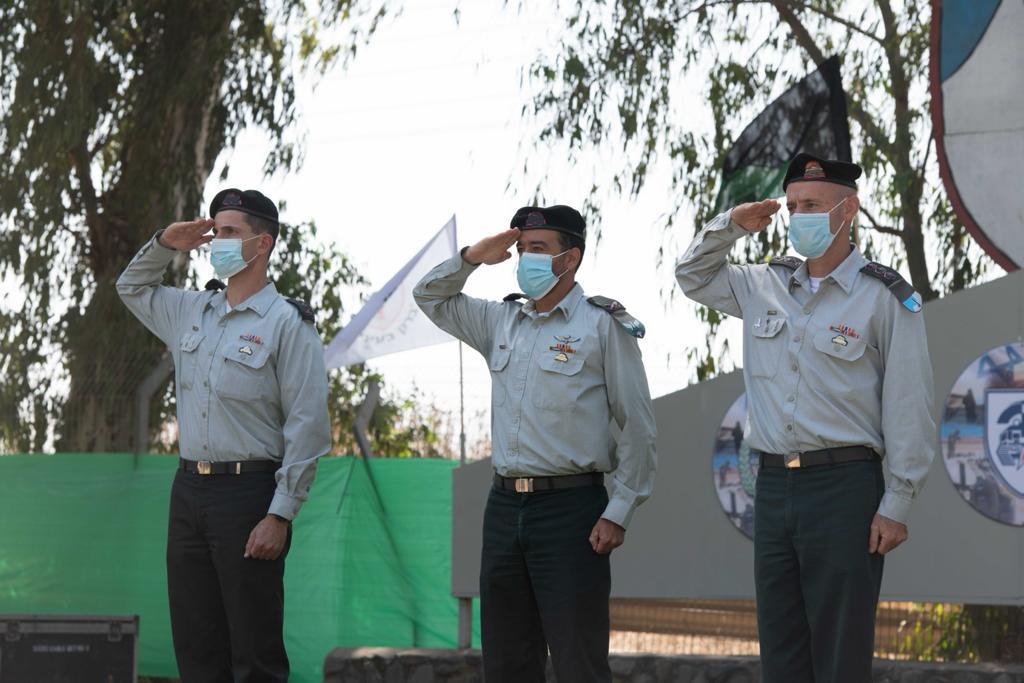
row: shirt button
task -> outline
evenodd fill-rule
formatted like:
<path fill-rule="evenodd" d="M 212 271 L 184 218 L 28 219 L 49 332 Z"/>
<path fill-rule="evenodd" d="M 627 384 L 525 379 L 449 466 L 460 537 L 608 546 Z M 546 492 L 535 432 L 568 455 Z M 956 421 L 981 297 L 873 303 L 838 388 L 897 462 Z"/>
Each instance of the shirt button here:
<path fill-rule="evenodd" d="M 204 451 L 207 451 L 208 450 L 208 446 L 206 445 L 204 445 L 203 448 Z"/>
<path fill-rule="evenodd" d="M 792 432 L 793 430 L 793 424 L 792 426 L 791 424 L 786 426 L 786 430 L 789 432 Z"/>
<path fill-rule="evenodd" d="M 797 372 L 798 370 L 798 366 L 797 364 L 793 364 L 791 367 L 791 369 L 793 372 Z"/>
<path fill-rule="evenodd" d="M 811 310 L 808 308 L 804 308 L 803 311 L 804 315 L 809 315 L 811 314 Z"/>
<path fill-rule="evenodd" d="M 788 402 L 795 402 L 795 396 L 790 395 L 787 399 Z"/>
<path fill-rule="evenodd" d="M 802 337 L 801 336 L 797 336 L 793 338 L 795 343 L 799 343 L 802 341 Z"/>
<path fill-rule="evenodd" d="M 204 387 L 208 387 L 209 385 L 208 381 L 206 380 L 204 380 L 203 385 Z"/>
<path fill-rule="evenodd" d="M 206 412 L 202 412 L 202 417 L 205 418 L 206 418 L 207 415 Z"/>

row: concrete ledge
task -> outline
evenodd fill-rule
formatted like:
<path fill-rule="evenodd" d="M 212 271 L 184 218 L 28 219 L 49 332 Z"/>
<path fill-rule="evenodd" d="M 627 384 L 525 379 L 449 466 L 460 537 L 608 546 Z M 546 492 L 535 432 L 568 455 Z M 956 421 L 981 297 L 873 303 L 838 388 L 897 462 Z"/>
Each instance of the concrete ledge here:
<path fill-rule="evenodd" d="M 482 681 L 480 650 L 447 650 L 372 648 L 336 648 L 327 655 L 324 666 L 324 683 L 478 683 Z M 676 655 L 628 654 L 612 654 L 610 660 L 614 683 L 758 683 L 760 679 L 759 659 L 755 657 L 718 658 Z M 1024 665 L 975 665 L 875 660 L 873 683 L 1024 683 Z M 555 682 L 549 666 L 548 681 Z"/>

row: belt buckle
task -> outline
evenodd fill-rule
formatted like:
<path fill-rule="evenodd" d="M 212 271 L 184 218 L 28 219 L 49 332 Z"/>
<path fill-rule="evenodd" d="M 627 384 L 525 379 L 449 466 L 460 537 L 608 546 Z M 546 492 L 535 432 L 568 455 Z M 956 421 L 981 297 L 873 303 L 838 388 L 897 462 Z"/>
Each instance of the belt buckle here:
<path fill-rule="evenodd" d="M 800 468 L 801 464 L 800 453 L 790 453 L 785 455 L 785 467 L 791 469 Z"/>
<path fill-rule="evenodd" d="M 534 488 L 534 483 L 533 478 L 517 478 L 515 481 L 515 491 L 518 493 L 526 493 L 533 492 Z"/>
<path fill-rule="evenodd" d="M 212 472 L 212 465 L 211 461 L 207 461 L 198 461 L 196 467 L 198 474 L 203 475 L 210 475 Z"/>

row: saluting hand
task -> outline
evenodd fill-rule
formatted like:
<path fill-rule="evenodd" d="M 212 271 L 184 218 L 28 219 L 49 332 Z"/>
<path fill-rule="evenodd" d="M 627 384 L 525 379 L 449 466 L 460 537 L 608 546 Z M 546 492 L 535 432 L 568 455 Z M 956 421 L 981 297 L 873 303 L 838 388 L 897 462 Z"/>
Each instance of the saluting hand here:
<path fill-rule="evenodd" d="M 287 541 L 288 523 L 268 514 L 251 532 L 244 551 L 244 558 L 262 560 L 276 560 L 283 550 Z"/>
<path fill-rule="evenodd" d="M 781 204 L 772 198 L 758 202 L 744 203 L 732 209 L 731 214 L 731 220 L 750 232 L 758 232 L 764 230 L 771 222 L 772 216 L 780 210 Z"/>
<path fill-rule="evenodd" d="M 208 234 L 213 227 L 215 222 L 211 219 L 198 219 L 193 221 L 179 222 L 173 223 L 164 229 L 159 239 L 160 244 L 166 247 L 186 252 L 212 241 L 215 236 Z"/>
<path fill-rule="evenodd" d="M 906 525 L 890 519 L 876 512 L 872 522 L 869 535 L 869 553 L 876 553 L 884 555 L 905 541 L 908 537 L 908 531 Z"/>
<path fill-rule="evenodd" d="M 481 240 L 467 249 L 463 255 L 464 259 L 471 264 L 476 265 L 483 264 L 492 265 L 507 261 L 512 255 L 510 249 L 518 240 L 520 233 L 519 228 L 513 228 Z"/>
<path fill-rule="evenodd" d="M 594 527 L 589 537 L 589 541 L 594 551 L 600 554 L 605 554 L 609 553 L 616 548 L 622 545 L 624 541 L 625 529 L 617 524 L 601 517 Z"/>

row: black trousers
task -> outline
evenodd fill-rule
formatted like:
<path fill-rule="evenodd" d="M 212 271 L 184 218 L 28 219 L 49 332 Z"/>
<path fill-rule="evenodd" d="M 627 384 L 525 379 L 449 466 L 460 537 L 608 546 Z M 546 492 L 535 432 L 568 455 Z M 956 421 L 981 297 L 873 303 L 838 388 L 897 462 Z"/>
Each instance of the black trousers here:
<path fill-rule="evenodd" d="M 173 643 L 182 683 L 282 683 L 288 680 L 289 664 L 283 641 L 284 555 L 273 561 L 242 558 L 250 531 L 265 517 L 276 486 L 273 472 L 255 472 L 236 475 L 197 475 L 178 470 L 171 490 L 167 553 L 168 586 Z"/>
<path fill-rule="evenodd" d="M 883 571 L 883 556 L 868 553 L 869 528 L 885 488 L 879 460 L 798 469 L 760 468 L 757 480 L 755 514 L 755 575 L 759 639 L 764 683 L 863 683 L 871 681 L 875 618 Z"/>
<path fill-rule="evenodd" d="M 480 580 L 482 647 L 485 683 L 543 683 L 549 649 L 558 683 L 611 683 L 608 660 L 610 573 L 609 556 L 596 554 L 587 539 L 609 500 L 602 486 L 592 486 L 524 494 L 491 489 L 484 517 L 481 575 Z"/>

